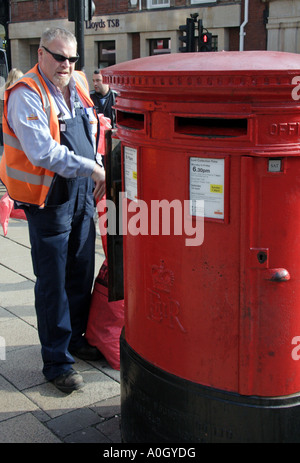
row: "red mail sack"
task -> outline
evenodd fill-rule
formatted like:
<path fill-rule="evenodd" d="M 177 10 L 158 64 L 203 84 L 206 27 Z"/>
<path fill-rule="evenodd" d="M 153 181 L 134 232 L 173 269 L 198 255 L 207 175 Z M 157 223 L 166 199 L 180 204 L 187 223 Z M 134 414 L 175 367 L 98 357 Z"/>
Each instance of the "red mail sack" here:
<path fill-rule="evenodd" d="M 6 192 L 2 198 L 1 197 L 0 204 L 0 222 L 2 226 L 4 234 L 6 237 L 8 226 L 9 218 L 15 218 L 22 219 L 26 220 L 26 216 L 23 210 L 21 209 L 15 209 L 14 206 L 14 201 L 9 197 L 7 193 Z"/>
<path fill-rule="evenodd" d="M 108 302 L 108 288 L 102 284 L 100 278 L 97 277 L 95 281 L 92 297 L 88 322 L 87 328 L 85 336 L 89 344 L 98 348 L 112 368 L 116 370 L 120 370 L 120 337 L 124 322 L 124 300 Z"/>

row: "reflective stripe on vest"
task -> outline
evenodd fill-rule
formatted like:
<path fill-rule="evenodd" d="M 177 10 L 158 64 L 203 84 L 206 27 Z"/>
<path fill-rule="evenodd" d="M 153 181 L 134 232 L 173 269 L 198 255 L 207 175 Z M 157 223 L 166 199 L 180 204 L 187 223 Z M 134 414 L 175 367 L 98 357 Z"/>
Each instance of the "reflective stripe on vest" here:
<path fill-rule="evenodd" d="M 18 150 L 22 151 L 22 147 L 18 139 L 15 137 L 9 134 L 5 133 L 3 133 L 3 136 L 4 144 Z"/>
<path fill-rule="evenodd" d="M 24 182 L 34 185 L 43 185 L 49 187 L 50 187 L 53 178 L 52 176 L 44 175 L 36 175 L 32 173 L 21 171 L 12 167 L 6 166 L 6 171 L 8 176 L 13 179 Z"/>

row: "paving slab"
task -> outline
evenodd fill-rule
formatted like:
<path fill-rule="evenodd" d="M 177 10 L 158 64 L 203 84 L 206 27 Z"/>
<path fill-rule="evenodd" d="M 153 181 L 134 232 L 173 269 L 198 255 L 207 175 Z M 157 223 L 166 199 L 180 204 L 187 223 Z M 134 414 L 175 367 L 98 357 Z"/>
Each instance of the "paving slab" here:
<path fill-rule="evenodd" d="M 64 442 L 69 443 L 82 443 L 86 444 L 91 443 L 99 443 L 97 444 L 111 443 L 112 441 L 110 440 L 104 435 L 95 428 L 91 427 L 78 431 L 72 434 L 65 439 L 64 438 Z"/>
<path fill-rule="evenodd" d="M 52 383 L 46 383 L 23 391 L 24 395 L 52 418 L 68 413 L 72 410 L 94 404 L 99 401 L 100 398 L 103 399 L 116 396 L 116 395 L 120 394 L 120 387 L 118 383 L 110 380 L 105 374 L 98 370 L 93 369 L 80 372 L 85 382 L 85 386 L 81 389 L 70 394 L 66 394 L 56 389 Z"/>
<path fill-rule="evenodd" d="M 24 413 L 34 411 L 38 409 L 38 406 L 34 403 L 11 384 L 4 378 L 0 374 L 0 422 Z"/>
<path fill-rule="evenodd" d="M 26 413 L 21 416 L 12 418 L 4 422 L 0 423 L 0 443 L 61 443 L 62 441 L 56 436 L 45 426 L 35 417 L 30 413 Z"/>
<path fill-rule="evenodd" d="M 25 246 L 14 241 L 7 237 L 0 235 L 0 249 L 5 249 L 5 252 L 1 252 L 0 257 L 0 263 L 7 268 L 12 270 L 18 274 L 23 276 L 32 281 L 35 281 L 35 277 L 33 271 L 31 259 L 31 252 L 29 247 Z"/>
<path fill-rule="evenodd" d="M 69 435 L 79 431 L 82 431 L 88 427 L 93 426 L 104 420 L 104 418 L 102 418 L 95 412 L 88 408 L 80 408 L 82 409 L 77 409 L 71 412 L 52 419 L 47 422 L 47 427 L 51 430 L 57 435 L 63 438 L 67 437 Z"/>
<path fill-rule="evenodd" d="M 39 385 L 46 382 L 46 380 L 42 372 L 42 366 L 41 349 L 40 345 L 35 345 L 7 352 L 5 361 L 0 362 L 0 374 L 4 377 L 20 391 Z"/>
<path fill-rule="evenodd" d="M 34 327 L 30 325 L 21 319 L 15 317 L 15 320 L 10 320 L 2 321 L 0 325 L 0 336 L 5 339 L 6 347 L 7 352 L 11 350 L 20 349 L 30 346 L 35 345 L 39 345 L 39 339 L 37 331 Z"/>

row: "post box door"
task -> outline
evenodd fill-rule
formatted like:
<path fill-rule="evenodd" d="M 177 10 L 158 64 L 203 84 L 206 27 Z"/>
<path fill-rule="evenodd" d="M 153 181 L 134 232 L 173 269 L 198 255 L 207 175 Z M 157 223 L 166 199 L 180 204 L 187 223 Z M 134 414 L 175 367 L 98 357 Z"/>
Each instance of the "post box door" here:
<path fill-rule="evenodd" d="M 239 389 L 240 394 L 250 395 L 273 396 L 297 393 L 300 388 L 300 366 L 292 357 L 293 346 L 292 339 L 300 334 L 300 283 L 300 268 L 296 257 L 300 252 L 299 228 L 300 220 L 300 196 L 299 161 L 297 157 L 282 158 L 250 157 L 244 156 L 242 160 L 241 171 L 241 239 L 240 330 Z"/>

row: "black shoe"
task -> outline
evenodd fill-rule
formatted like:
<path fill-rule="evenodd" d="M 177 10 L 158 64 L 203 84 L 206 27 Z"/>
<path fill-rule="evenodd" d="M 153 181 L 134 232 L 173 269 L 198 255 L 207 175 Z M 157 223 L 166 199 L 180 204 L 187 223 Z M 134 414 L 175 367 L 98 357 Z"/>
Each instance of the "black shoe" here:
<path fill-rule="evenodd" d="M 63 392 L 68 393 L 70 393 L 83 387 L 84 384 L 82 376 L 73 369 L 71 368 L 70 370 L 65 373 L 61 375 L 60 375 L 52 380 L 52 382 L 57 388 Z"/>
<path fill-rule="evenodd" d="M 82 346 L 76 349 L 72 350 L 70 350 L 70 353 L 83 360 L 87 360 L 94 361 L 103 358 L 103 356 L 99 350 L 97 348 L 86 343 Z"/>

